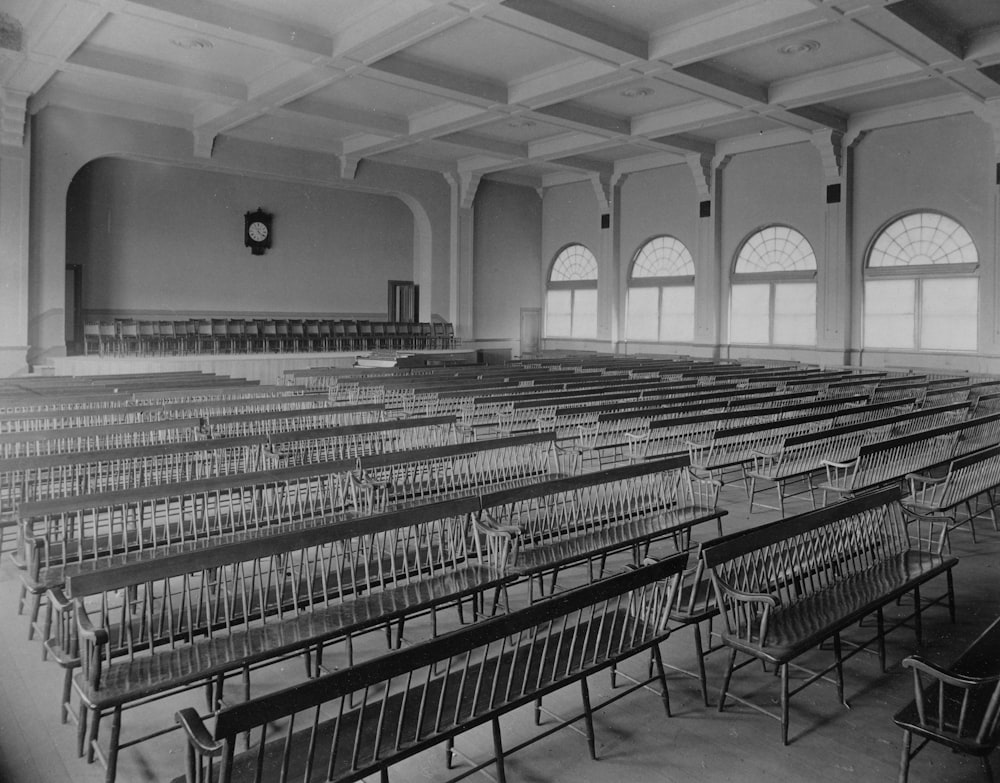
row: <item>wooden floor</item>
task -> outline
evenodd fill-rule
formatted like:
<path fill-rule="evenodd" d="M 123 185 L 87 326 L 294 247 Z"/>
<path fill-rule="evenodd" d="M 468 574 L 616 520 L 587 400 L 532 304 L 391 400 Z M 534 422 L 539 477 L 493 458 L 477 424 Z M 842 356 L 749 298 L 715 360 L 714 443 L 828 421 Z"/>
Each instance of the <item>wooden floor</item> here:
<path fill-rule="evenodd" d="M 837 702 L 834 686 L 818 683 L 791 701 L 791 745 L 781 746 L 778 722 L 736 703 L 718 714 L 714 690 L 711 709 L 703 707 L 696 680 L 678 674 L 670 679 L 670 694 L 673 716 L 668 718 L 657 695 L 638 692 L 597 713 L 595 724 L 599 761 L 590 761 L 584 738 L 566 729 L 509 757 L 507 765 L 508 781 L 568 783 L 653 783 L 846 781 L 864 783 L 896 779 L 901 737 L 890 717 L 911 696 L 909 675 L 898 662 L 916 649 L 912 632 L 902 628 L 889 637 L 889 672 L 881 674 L 875 656 L 861 654 L 846 664 L 848 710 Z M 57 721 L 61 671 L 52 663 L 41 661 L 40 643 L 26 641 L 26 618 L 16 616 L 17 572 L 5 561 L 0 572 L 0 783 L 90 783 L 104 780 L 103 769 L 75 757 L 75 728 Z M 1000 534 L 981 522 L 976 545 L 964 529 L 953 534 L 953 551 L 962 559 L 955 573 L 959 621 L 952 626 L 944 609 L 932 609 L 925 617 L 925 643 L 920 652 L 935 660 L 949 661 L 1000 612 Z M 122 752 L 118 778 L 121 783 L 172 781 L 183 773 L 183 739 L 173 732 Z M 979 763 L 930 746 L 915 760 L 910 778 L 913 783 L 983 780 Z M 393 769 L 389 778 L 396 781 L 437 780 L 445 777 L 441 750 L 417 757 Z M 778 679 L 752 665 L 733 684 L 740 694 L 758 690 L 755 702 L 777 708 Z M 201 693 L 193 692 L 126 714 L 126 732 L 151 719 L 164 723 L 180 706 L 199 705 Z M 727 531 L 772 520 L 776 515 L 758 512 L 748 520 L 739 484 L 725 486 L 722 505 L 730 509 Z M 687 628 L 663 644 L 664 661 L 690 670 L 695 666 L 691 633 Z M 259 674 L 254 685 L 266 690 L 301 675 L 301 663 L 291 660 Z M 536 731 L 528 709 L 507 717 L 504 738 L 508 746 Z M 489 730 L 462 735 L 458 747 L 470 757 L 483 758 L 491 750 Z M 565 715 L 579 710 L 579 692 L 569 689 L 546 700 L 547 707 Z M 724 653 L 709 659 L 710 687 L 719 687 Z M 590 681 L 593 700 L 611 691 L 606 675 Z M 637 672 L 645 669 L 645 659 L 632 662 Z M 816 651 L 817 662 L 830 654 Z"/>

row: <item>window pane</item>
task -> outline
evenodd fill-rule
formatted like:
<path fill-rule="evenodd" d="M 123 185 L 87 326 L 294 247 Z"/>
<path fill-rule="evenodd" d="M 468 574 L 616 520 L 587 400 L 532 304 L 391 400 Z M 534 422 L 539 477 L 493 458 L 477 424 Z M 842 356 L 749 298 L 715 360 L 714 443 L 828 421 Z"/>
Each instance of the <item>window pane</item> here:
<path fill-rule="evenodd" d="M 667 342 L 674 341 L 692 342 L 694 337 L 694 286 L 667 286 L 662 289 L 660 328 L 659 340 Z"/>
<path fill-rule="evenodd" d="M 571 337 L 571 322 L 572 292 L 568 290 L 551 290 L 546 293 L 546 337 Z"/>
<path fill-rule="evenodd" d="M 592 289 L 578 289 L 573 291 L 572 320 L 572 338 L 596 339 L 597 304 L 597 291 Z"/>
<path fill-rule="evenodd" d="M 921 326 L 920 344 L 922 349 L 973 350 L 977 348 L 978 302 L 978 280 L 974 278 L 956 278 L 952 279 L 926 279 L 921 281 Z"/>
<path fill-rule="evenodd" d="M 632 288 L 628 290 L 627 339 L 637 341 L 641 340 L 650 341 L 657 341 L 658 329 L 658 321 L 657 323 L 659 288 L 652 287 L 650 288 Z"/>
<path fill-rule="evenodd" d="M 730 331 L 730 341 L 736 343 L 768 344 L 769 340 L 769 308 L 770 286 L 766 284 L 735 284 L 732 288 Z"/>
<path fill-rule="evenodd" d="M 774 343 L 786 345 L 816 345 L 816 283 L 776 283 L 774 302 Z"/>
<path fill-rule="evenodd" d="M 915 280 L 898 279 L 896 280 L 869 280 L 865 282 L 864 323 L 864 346 L 871 348 L 914 348 L 915 300 Z"/>

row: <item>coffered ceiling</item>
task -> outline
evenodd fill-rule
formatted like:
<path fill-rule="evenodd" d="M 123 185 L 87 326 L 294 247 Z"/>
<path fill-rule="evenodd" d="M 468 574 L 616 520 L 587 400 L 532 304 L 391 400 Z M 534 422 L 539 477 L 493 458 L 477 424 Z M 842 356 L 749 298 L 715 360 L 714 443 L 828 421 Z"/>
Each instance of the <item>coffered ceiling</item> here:
<path fill-rule="evenodd" d="M 836 145 L 872 128 L 927 117 L 974 111 L 1000 130 L 1000 2 L 991 0 L 284 0 L 4 0 L 0 5 L 0 142 L 22 144 L 26 116 L 54 104 L 179 127 L 192 133 L 192 153 L 208 158 L 221 139 L 232 137 L 335 154 L 350 178 L 364 159 L 432 169 L 468 178 L 492 177 L 539 186 L 683 161 L 704 167 L 713 157 L 751 148 L 820 138 Z"/>

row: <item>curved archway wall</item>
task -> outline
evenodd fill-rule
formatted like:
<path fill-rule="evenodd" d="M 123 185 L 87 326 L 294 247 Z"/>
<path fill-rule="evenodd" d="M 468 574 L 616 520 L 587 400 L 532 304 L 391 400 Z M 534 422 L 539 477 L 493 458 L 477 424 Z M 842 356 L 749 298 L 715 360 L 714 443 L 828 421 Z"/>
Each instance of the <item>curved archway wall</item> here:
<path fill-rule="evenodd" d="M 224 264 L 239 275 L 237 300 L 267 304 L 267 312 L 314 312 L 327 309 L 297 303 L 304 289 L 288 275 L 289 264 L 305 264 L 304 270 L 323 275 L 331 258 L 337 262 L 328 277 L 344 274 L 354 287 L 366 283 L 364 299 L 351 301 L 349 313 L 373 303 L 372 312 L 384 312 L 385 280 L 381 275 L 391 269 L 408 272 L 421 289 L 421 320 L 428 320 L 433 312 L 453 320 L 449 280 L 451 269 L 450 186 L 440 174 L 361 161 L 354 180 L 343 180 L 337 157 L 220 137 L 209 160 L 193 156 L 189 131 L 49 106 L 33 118 L 28 307 L 29 364 L 64 353 L 64 268 L 83 248 L 67 248 L 67 205 L 73 178 L 94 160 L 113 158 L 84 172 L 78 188 L 91 178 L 90 195 L 105 202 L 120 203 L 132 189 L 142 192 L 146 175 L 181 186 L 170 202 L 171 219 L 189 218 L 174 234 L 156 220 L 158 204 L 128 205 L 157 235 L 142 237 L 134 227 L 120 246 L 108 245 L 115 257 L 103 263 L 111 265 L 142 263 L 144 274 L 130 277 L 110 294 L 88 291 L 85 301 L 95 304 L 103 296 L 164 300 L 163 292 L 140 290 L 140 277 L 150 285 L 167 285 L 163 268 Z M 275 213 L 275 244 L 266 255 L 254 258 L 242 244 L 242 213 L 260 205 Z M 356 257 L 338 256 L 317 232 L 316 211 L 325 207 L 349 211 L 339 219 L 327 218 L 324 232 L 350 239 L 352 250 L 363 248 L 367 262 L 377 263 L 378 269 L 350 270 Z M 222 275 L 213 275 L 212 289 L 199 293 L 197 278 L 188 281 L 190 296 L 220 302 Z M 281 292 L 259 290 L 250 295 L 256 278 L 246 272 L 256 264 L 265 285 L 279 280 Z M 156 257 L 145 262 L 132 256 L 140 248 L 155 249 Z M 325 291 L 342 302 L 325 275 L 316 299 Z M 247 307 L 225 305 L 225 312 L 244 312 Z M 92 187 L 98 184 L 115 189 L 110 195 Z M 92 257 L 90 261 L 93 273 L 103 264 Z M 106 225 L 91 224 L 93 232 L 106 231 Z M 118 182 L 115 174 L 123 174 L 129 182 Z M 201 207 L 209 215 L 194 215 Z"/>

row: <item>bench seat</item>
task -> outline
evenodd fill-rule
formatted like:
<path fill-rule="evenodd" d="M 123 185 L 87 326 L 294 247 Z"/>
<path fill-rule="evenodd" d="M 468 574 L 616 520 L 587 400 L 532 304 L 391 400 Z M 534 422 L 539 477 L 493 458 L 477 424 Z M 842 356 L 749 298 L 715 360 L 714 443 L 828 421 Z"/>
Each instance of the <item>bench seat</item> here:
<path fill-rule="evenodd" d="M 512 570 L 519 575 L 532 574 L 606 555 L 612 552 L 648 543 L 652 540 L 672 536 L 685 537 L 693 526 L 718 519 L 722 512 L 711 508 L 691 507 L 665 511 L 643 517 L 610 523 L 585 533 L 550 541 L 526 542 L 522 540 Z"/>
<path fill-rule="evenodd" d="M 190 685 L 255 664 L 301 653 L 311 648 L 382 626 L 394 621 L 450 604 L 498 586 L 510 578 L 487 566 L 471 564 L 454 571 L 367 595 L 359 595 L 347 602 L 315 608 L 284 618 L 270 618 L 262 624 L 214 638 L 205 638 L 171 649 L 156 650 L 153 654 L 126 660 L 118 660 L 102 668 L 100 688 L 94 689 L 81 674 L 76 674 L 76 687 L 85 704 L 92 709 L 105 709 Z"/>
<path fill-rule="evenodd" d="M 706 542 L 702 549 L 703 560 L 710 573 L 723 623 L 721 639 L 731 649 L 718 709 L 723 710 L 733 673 L 755 661 L 775 665 L 781 680 L 781 715 L 773 715 L 762 707 L 746 702 L 751 707 L 780 720 L 783 744 L 788 744 L 789 697 L 836 670 L 838 698 L 844 703 L 843 662 L 875 642 L 882 670 L 886 669 L 885 637 L 888 631 L 912 622 L 918 643 L 922 642 L 922 612 L 927 605 L 946 602 L 954 622 L 954 592 L 951 572 L 958 559 L 943 554 L 948 521 L 907 511 L 901 504 L 899 486 L 860 495 L 829 506 Z M 821 671 L 813 672 L 793 690 L 789 686 L 789 673 L 793 660 L 827 640 L 833 640 L 834 661 Z M 876 619 L 875 635 L 844 653 L 840 633 L 872 614 Z M 883 609 L 909 593 L 914 597 L 911 613 L 887 627 Z M 926 602 L 920 595 L 923 584 L 944 575 L 948 591 Z M 747 659 L 736 665 L 739 653 Z"/>
<path fill-rule="evenodd" d="M 571 591 L 557 601 L 546 601 L 330 675 L 222 710 L 211 732 L 193 709 L 182 710 L 176 717 L 188 734 L 187 782 L 210 779 L 226 783 L 246 781 L 355 781 L 376 773 L 386 782 L 390 766 L 425 749 L 447 742 L 446 766 L 461 753 L 454 748 L 455 737 L 479 725 L 492 723 L 495 757 L 473 765 L 472 772 L 496 764 L 498 780 L 505 780 L 504 757 L 554 730 L 550 727 L 513 747 L 502 742 L 499 717 L 523 705 L 535 703 L 537 718 L 543 697 L 568 685 L 579 684 L 583 711 L 571 717 L 560 717 L 556 728 L 584 719 L 590 756 L 597 758 L 592 711 L 653 683 L 658 687 L 665 709 L 670 714 L 659 644 L 670 632 L 663 620 L 676 593 L 676 575 L 684 568 L 684 554 Z M 599 704 L 592 704 L 586 678 L 602 670 L 609 669 L 647 649 L 652 650 L 656 665 L 643 680 L 633 680 Z M 305 720 L 297 725 L 283 719 L 302 712 Z M 246 736 L 247 750 L 236 750 Z M 274 739 L 278 730 L 286 736 Z"/>
<path fill-rule="evenodd" d="M 723 639 L 732 646 L 757 655 L 770 663 L 777 664 L 789 661 L 828 638 L 835 630 L 847 628 L 937 575 L 946 573 L 955 563 L 956 559 L 934 554 L 910 551 L 895 554 L 862 573 L 853 575 L 797 602 L 775 609 L 770 616 L 766 643 L 757 647 L 744 644 L 746 629 L 742 627 L 736 635 L 723 632 Z"/>

